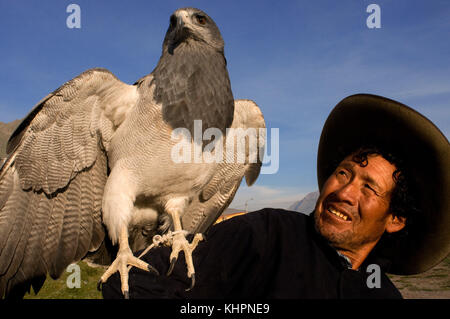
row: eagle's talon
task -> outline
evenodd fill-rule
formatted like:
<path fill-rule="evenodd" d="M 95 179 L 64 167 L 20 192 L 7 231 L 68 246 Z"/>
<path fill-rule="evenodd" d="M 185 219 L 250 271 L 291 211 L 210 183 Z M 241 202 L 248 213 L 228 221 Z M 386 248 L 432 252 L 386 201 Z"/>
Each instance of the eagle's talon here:
<path fill-rule="evenodd" d="M 170 275 L 172 272 L 174 268 L 175 264 L 177 260 L 177 258 L 175 257 L 171 259 L 169 269 L 167 272 L 167 276 L 171 276 Z"/>
<path fill-rule="evenodd" d="M 193 273 L 191 277 L 191 286 L 189 288 L 185 289 L 186 292 L 192 290 L 194 288 L 195 284 L 195 273 Z"/>
<path fill-rule="evenodd" d="M 155 275 L 159 276 L 160 274 L 158 270 L 149 264 L 148 267 L 148 271 L 155 274 Z"/>
<path fill-rule="evenodd" d="M 102 286 L 103 282 L 100 278 L 97 283 L 97 290 L 101 292 L 102 290 Z"/>

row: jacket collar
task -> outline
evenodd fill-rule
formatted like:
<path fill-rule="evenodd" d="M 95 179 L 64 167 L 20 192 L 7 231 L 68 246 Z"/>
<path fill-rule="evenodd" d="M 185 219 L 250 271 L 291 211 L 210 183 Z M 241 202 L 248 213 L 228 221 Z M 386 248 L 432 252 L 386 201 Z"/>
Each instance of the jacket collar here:
<path fill-rule="evenodd" d="M 330 262 L 341 270 L 350 269 L 352 268 L 352 264 L 349 258 L 337 251 L 334 247 L 329 244 L 327 240 L 316 231 L 314 223 L 314 218 L 313 213 L 308 216 L 309 220 L 308 225 L 314 240 L 328 258 Z M 384 258 L 377 253 L 377 245 L 367 257 L 361 265 L 359 269 L 366 269 L 368 265 L 372 264 L 376 264 L 380 267 L 383 272 L 388 272 L 391 263 L 388 259 Z"/>

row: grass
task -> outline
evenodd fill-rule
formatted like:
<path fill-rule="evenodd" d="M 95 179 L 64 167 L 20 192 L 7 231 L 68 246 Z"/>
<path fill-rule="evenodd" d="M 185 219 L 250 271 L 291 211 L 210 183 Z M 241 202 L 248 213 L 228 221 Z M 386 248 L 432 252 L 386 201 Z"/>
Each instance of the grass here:
<path fill-rule="evenodd" d="M 64 272 L 60 279 L 54 280 L 48 277 L 40 291 L 36 295 L 33 291 L 30 293 L 25 295 L 24 299 L 102 299 L 102 294 L 96 288 L 99 279 L 105 270 L 102 268 L 93 268 L 82 261 L 75 264 L 80 267 L 79 278 L 80 287 L 69 288 L 67 282 L 69 278 L 69 285 L 76 282 L 74 278 L 76 273 L 73 269 L 71 272 Z"/>
<path fill-rule="evenodd" d="M 407 297 L 415 298 L 448 298 L 450 295 L 450 255 L 438 265 L 424 273 L 411 276 L 400 276 L 390 275 L 390 276 L 394 283 L 406 299 Z M 411 290 L 414 294 L 410 294 Z"/>

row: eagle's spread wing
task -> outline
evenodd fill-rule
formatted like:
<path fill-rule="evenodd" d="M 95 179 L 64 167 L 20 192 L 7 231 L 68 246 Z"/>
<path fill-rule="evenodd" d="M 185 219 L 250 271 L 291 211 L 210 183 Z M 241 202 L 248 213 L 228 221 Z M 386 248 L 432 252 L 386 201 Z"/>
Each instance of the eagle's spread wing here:
<path fill-rule="evenodd" d="M 23 121 L 12 135 L 7 146 L 7 157 L 0 171 L 0 297 L 6 294 L 23 294 L 32 285 L 36 292 L 45 280 L 47 272 L 54 278 L 58 277 L 70 263 L 79 260 L 90 250 L 97 249 L 105 237 L 101 219 L 101 209 L 103 189 L 106 182 L 108 169 L 106 152 L 111 138 L 115 130 L 125 118 L 128 110 L 135 105 L 137 98 L 136 88 L 121 82 L 111 73 L 104 69 L 91 69 L 68 82 L 40 101 Z"/>
<path fill-rule="evenodd" d="M 201 193 L 199 198 L 192 203 L 182 218 L 184 229 L 192 233 L 203 233 L 211 226 L 229 205 L 233 199 L 244 177 L 248 186 L 251 186 L 256 180 L 259 175 L 262 164 L 262 158 L 264 153 L 265 141 L 265 129 L 265 122 L 261 111 L 254 101 L 248 100 L 236 100 L 233 123 L 231 128 L 236 129 L 241 128 L 243 133 L 247 132 L 246 141 L 245 160 L 242 164 L 237 157 L 237 147 L 235 147 L 231 157 L 219 164 L 219 167 L 211 180 Z M 252 134 L 256 134 L 252 142 L 252 148 L 249 143 Z M 227 139 L 234 137 L 227 134 Z"/>

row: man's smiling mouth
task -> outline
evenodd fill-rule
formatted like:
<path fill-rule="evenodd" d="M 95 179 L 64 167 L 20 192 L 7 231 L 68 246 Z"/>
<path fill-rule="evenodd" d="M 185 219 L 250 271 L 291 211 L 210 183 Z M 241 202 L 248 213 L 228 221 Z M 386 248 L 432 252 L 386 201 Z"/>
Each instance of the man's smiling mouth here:
<path fill-rule="evenodd" d="M 332 207 L 328 206 L 327 209 L 327 211 L 336 216 L 345 221 L 350 220 L 351 220 L 347 214 L 342 213 L 336 209 Z"/>

